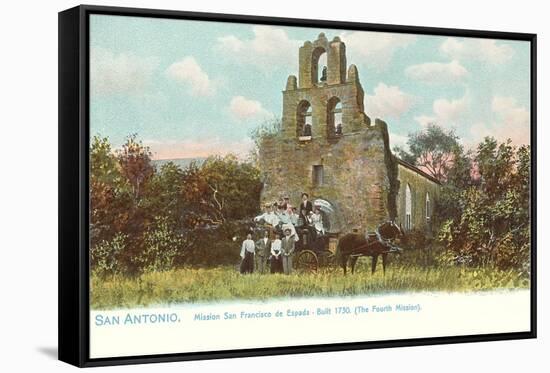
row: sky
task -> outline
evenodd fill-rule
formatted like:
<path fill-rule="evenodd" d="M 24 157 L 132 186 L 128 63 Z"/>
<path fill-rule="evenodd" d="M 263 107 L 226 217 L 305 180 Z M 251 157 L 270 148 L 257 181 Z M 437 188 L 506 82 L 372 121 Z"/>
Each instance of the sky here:
<path fill-rule="evenodd" d="M 232 152 L 244 157 L 254 145 L 249 136 L 251 130 L 267 120 L 282 117 L 282 95 L 288 75 L 298 75 L 298 49 L 307 40 L 314 40 L 323 31 L 329 40 L 338 35 L 346 45 L 347 63 L 356 65 L 365 94 L 365 113 L 373 120 L 378 117 L 388 123 L 391 147 L 405 145 L 408 134 L 421 130 L 429 123 L 435 123 L 447 129 L 453 129 L 466 147 L 473 147 L 489 134 L 501 142 L 510 137 L 515 144 L 529 144 L 530 118 L 530 44 L 524 41 L 500 40 L 260 25 L 101 15 L 90 15 L 90 134 L 107 137 L 115 148 L 123 144 L 128 135 L 135 133 L 152 150 L 154 159 L 196 158 L 216 154 L 222 155 Z"/>

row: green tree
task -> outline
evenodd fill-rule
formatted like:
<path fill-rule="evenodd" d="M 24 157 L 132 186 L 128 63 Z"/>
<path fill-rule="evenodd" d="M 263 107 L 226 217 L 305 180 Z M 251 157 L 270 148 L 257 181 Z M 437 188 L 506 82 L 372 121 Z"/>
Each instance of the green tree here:
<path fill-rule="evenodd" d="M 251 151 L 249 155 L 249 162 L 255 165 L 258 163 L 260 150 L 263 142 L 267 139 L 273 138 L 280 134 L 282 127 L 282 122 L 281 118 L 272 118 L 266 120 L 252 130 L 249 134 L 254 143 L 254 147 Z"/>
<path fill-rule="evenodd" d="M 424 130 L 409 134 L 407 143 L 410 151 L 398 147 L 394 148 L 395 153 L 402 159 L 422 169 L 440 181 L 442 185 L 434 209 L 434 217 L 436 224 L 459 216 L 461 212 L 460 199 L 461 192 L 472 184 L 471 172 L 472 166 L 472 156 L 470 152 L 465 151 L 458 136 L 451 130 L 446 130 L 431 122 Z"/>
<path fill-rule="evenodd" d="M 117 159 L 115 158 L 110 144 L 108 138 L 96 135 L 92 139 L 90 147 L 90 175 L 93 180 L 106 183 L 112 183 L 119 182 L 121 177 L 120 169 L 117 164 Z"/>
<path fill-rule="evenodd" d="M 174 261 L 178 255 L 183 255 L 186 247 L 186 243 L 182 234 L 174 231 L 168 218 L 164 217 L 156 217 L 151 225 L 147 227 L 144 233 L 144 241 L 143 250 L 137 255 L 133 257 L 133 261 L 141 271 L 166 271 L 174 268 Z"/>
<path fill-rule="evenodd" d="M 440 238 L 450 250 L 454 251 L 460 258 L 467 258 L 477 265 L 494 265 L 506 269 L 512 268 L 528 272 L 530 244 L 529 189 L 530 147 L 526 146 L 518 148 L 512 145 L 510 140 L 499 144 L 495 139 L 488 137 L 478 146 L 474 159 L 477 182 L 457 193 L 458 213 L 445 221 L 440 232 Z"/>
<path fill-rule="evenodd" d="M 153 174 L 144 188 L 142 201 L 141 204 L 143 208 L 148 210 L 151 216 L 161 216 L 166 217 L 174 229 L 180 229 L 182 225 L 184 210 L 186 206 L 186 197 L 184 194 L 184 172 L 179 166 L 172 162 L 169 162 L 162 165 L 158 171 Z"/>
<path fill-rule="evenodd" d="M 475 183 L 472 177 L 472 172 L 473 158 L 470 152 L 461 152 L 459 151 L 455 153 L 452 165 L 447 172 L 445 180 L 442 184 L 440 190 L 435 206 L 434 212 L 434 216 L 437 222 L 442 222 L 446 220 L 458 217 L 461 213 L 462 209 L 460 204 L 461 198 L 461 193 Z"/>
<path fill-rule="evenodd" d="M 399 147 L 394 148 L 395 153 L 402 159 L 422 169 L 440 181 L 445 182 L 456 161 L 463 156 L 463 148 L 458 141 L 458 136 L 451 130 L 447 131 L 437 125 L 432 123 L 423 130 L 415 133 L 409 134 L 407 143 L 409 152 Z"/>
<path fill-rule="evenodd" d="M 92 272 L 103 278 L 110 275 L 122 274 L 126 272 L 125 268 L 121 267 L 120 256 L 127 247 L 126 242 L 126 236 L 122 234 L 118 233 L 110 240 L 103 240 L 92 246 L 90 252 L 90 260 Z"/>
<path fill-rule="evenodd" d="M 209 210 L 214 221 L 222 223 L 229 219 L 240 219 L 252 216 L 259 211 L 260 199 L 260 194 L 262 187 L 259 170 L 250 163 L 240 162 L 236 156 L 230 154 L 224 157 L 209 157 L 204 163 L 201 168 L 208 190 L 204 197 L 204 201 Z"/>
<path fill-rule="evenodd" d="M 127 139 L 120 149 L 116 152 L 118 161 L 120 165 L 122 174 L 127 178 L 132 188 L 135 200 L 138 200 L 140 196 L 140 189 L 154 173 L 154 168 L 151 161 L 152 154 L 149 148 L 143 145 L 141 141 L 137 140 L 137 134 L 132 134 Z"/>
<path fill-rule="evenodd" d="M 127 222 L 129 217 L 128 211 L 132 204 L 131 197 L 131 189 L 122 173 L 116 158 L 113 153 L 111 146 L 107 138 L 103 138 L 99 136 L 93 136 L 90 147 L 90 237 L 92 246 L 101 241 L 110 241 L 116 233 L 122 231 L 124 226 Z"/>
<path fill-rule="evenodd" d="M 194 162 L 182 169 L 171 161 L 156 169 L 151 161 L 151 152 L 138 140 L 136 135 L 131 135 L 119 151 L 114 152 L 107 138 L 95 137 L 92 141 L 90 153 L 91 165 L 90 175 L 91 201 L 91 241 L 92 269 L 102 273 L 114 273 L 116 269 L 128 276 L 150 270 L 162 270 L 186 264 L 217 265 L 221 263 L 233 263 L 238 255 L 234 250 L 234 242 L 230 239 L 236 234 L 235 229 L 243 230 L 247 222 L 242 222 L 258 211 L 261 186 L 258 169 L 249 162 L 244 162 L 233 155 L 209 158 L 201 164 Z"/>

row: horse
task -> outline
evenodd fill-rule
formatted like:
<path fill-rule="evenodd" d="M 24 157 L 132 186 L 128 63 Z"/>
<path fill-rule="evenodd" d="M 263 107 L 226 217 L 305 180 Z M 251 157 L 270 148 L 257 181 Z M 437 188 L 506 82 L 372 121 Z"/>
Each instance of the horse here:
<path fill-rule="evenodd" d="M 399 237 L 403 236 L 403 232 L 400 227 L 396 225 L 393 221 L 388 221 L 379 225 L 374 233 L 369 233 L 366 235 L 355 233 L 349 233 L 343 236 L 339 239 L 336 252 L 339 259 L 339 263 L 342 267 L 346 276 L 348 262 L 351 258 L 350 264 L 353 275 L 356 262 L 360 256 L 371 256 L 372 260 L 371 273 L 374 274 L 379 256 L 381 255 L 384 274 L 386 269 L 387 253 L 398 252 L 402 250 L 394 245 L 391 241 Z"/>

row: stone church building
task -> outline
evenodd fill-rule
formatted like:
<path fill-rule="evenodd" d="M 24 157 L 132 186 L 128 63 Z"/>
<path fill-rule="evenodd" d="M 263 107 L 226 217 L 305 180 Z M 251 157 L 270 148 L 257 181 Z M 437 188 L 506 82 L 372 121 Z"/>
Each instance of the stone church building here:
<path fill-rule="evenodd" d="M 378 118 L 373 123 L 365 113 L 364 94 L 357 67 L 353 64 L 347 65 L 345 44 L 336 36 L 330 42 L 322 32 L 314 42 L 306 41 L 299 49 L 299 76 L 289 75 L 283 95 L 282 125 L 279 134 L 264 139 L 260 147 L 259 162 L 264 184 L 261 203 L 277 200 L 284 195 L 289 195 L 293 204 L 299 204 L 302 192 L 307 192 L 312 200 L 330 207 L 334 212 L 331 217 L 329 231 L 345 232 L 372 230 L 381 222 L 393 219 L 406 230 L 417 229 L 430 232 L 432 228 L 432 212 L 439 188 L 438 181 L 418 168 L 399 159 L 391 151 L 387 124 Z M 319 58 L 326 52 L 327 67 L 319 67 Z"/>

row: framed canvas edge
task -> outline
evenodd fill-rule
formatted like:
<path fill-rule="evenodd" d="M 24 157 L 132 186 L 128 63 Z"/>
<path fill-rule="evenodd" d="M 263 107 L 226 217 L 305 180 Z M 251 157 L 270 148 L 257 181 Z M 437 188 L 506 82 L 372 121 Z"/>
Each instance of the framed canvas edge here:
<path fill-rule="evenodd" d="M 537 67 L 537 34 L 523 33 L 367 23 L 210 13 L 87 5 L 81 5 L 58 13 L 58 54 L 59 58 L 58 73 L 59 92 L 58 97 L 59 118 L 58 123 L 58 183 L 58 232 L 59 236 L 58 249 L 58 359 L 80 367 L 86 367 L 227 358 L 385 348 L 527 339 L 537 338 L 537 312 L 536 211 L 536 148 L 537 91 L 536 87 Z M 215 351 L 205 352 L 129 356 L 89 359 L 89 312 L 88 201 L 89 181 L 88 169 L 89 135 L 89 29 L 88 18 L 92 14 L 163 18 L 305 27 L 325 28 L 465 37 L 487 38 L 529 41 L 531 49 L 531 248 L 531 330 L 525 332 L 418 338 L 361 342 Z"/>

